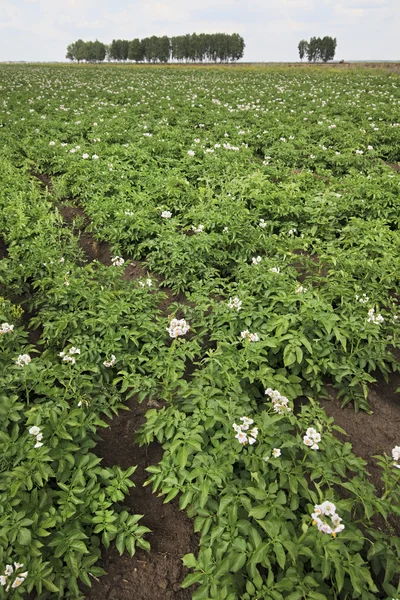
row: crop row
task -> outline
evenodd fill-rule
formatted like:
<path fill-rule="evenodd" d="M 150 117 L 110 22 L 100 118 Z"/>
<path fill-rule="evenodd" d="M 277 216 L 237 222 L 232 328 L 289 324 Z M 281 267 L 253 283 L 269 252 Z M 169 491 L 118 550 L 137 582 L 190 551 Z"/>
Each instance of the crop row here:
<path fill-rule="evenodd" d="M 182 585 L 195 585 L 193 599 L 368 599 L 398 596 L 400 540 L 392 526 L 399 514 L 399 448 L 377 458 L 383 473 L 383 492 L 370 484 L 364 463 L 333 435 L 337 428 L 317 403 L 330 382 L 343 402 L 368 411 L 369 388 L 378 370 L 386 376 L 397 368 L 399 271 L 399 180 L 390 163 L 399 160 L 398 77 L 363 72 L 340 76 L 327 73 L 239 72 L 178 70 L 4 67 L 0 74 L 4 102 L 0 113 L 1 227 L 8 252 L 0 263 L 3 321 L 12 329 L 2 334 L 2 444 L 0 562 L 23 564 L 28 574 L 12 589 L 18 569 L 6 575 L 0 594 L 36 589 L 37 597 L 79 597 L 77 579 L 88 585 L 99 573 L 100 540 L 107 547 L 114 539 L 120 552 L 149 547 L 138 517 L 122 509 L 134 469 L 103 469 L 93 450 L 102 415 L 122 409 L 124 396 L 137 394 L 138 401 L 157 397 L 164 407 L 150 410 L 138 437 L 141 444 L 157 440 L 164 448 L 163 461 L 149 468 L 149 484 L 169 501 L 177 495 L 201 536 L 199 554 L 184 557 L 185 565 L 194 570 Z M 111 245 L 109 261 L 86 263 L 76 232 Z M 18 303 L 30 314 L 29 327 L 41 332 L 37 345 L 30 345 Z M 132 281 L 123 276 L 131 258 L 142 261 L 144 276 Z M 69 228 L 61 217 L 71 206 L 77 216 Z M 31 175 L 38 172 L 49 183 L 45 191 Z M 174 296 L 165 313 L 165 285 Z"/>

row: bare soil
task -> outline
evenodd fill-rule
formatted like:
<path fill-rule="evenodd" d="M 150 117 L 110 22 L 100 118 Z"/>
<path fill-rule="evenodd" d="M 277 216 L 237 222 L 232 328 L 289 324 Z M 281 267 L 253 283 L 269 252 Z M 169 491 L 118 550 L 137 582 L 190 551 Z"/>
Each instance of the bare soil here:
<path fill-rule="evenodd" d="M 97 444 L 95 452 L 103 458 L 103 466 L 118 465 L 125 469 L 133 465 L 139 465 L 133 477 L 136 486 L 124 500 L 124 505 L 137 514 L 143 514 L 142 524 L 150 528 L 152 533 L 147 536 L 152 548 L 149 553 L 139 550 L 132 559 L 126 554 L 120 556 L 115 548 L 103 556 L 102 566 L 109 574 L 93 582 L 93 586 L 86 596 L 87 600 L 190 600 L 192 591 L 180 589 L 180 584 L 188 572 L 180 560 L 184 554 L 197 551 L 198 543 L 197 537 L 193 532 L 193 524 L 179 509 L 177 501 L 163 504 L 163 500 L 152 493 L 150 486 L 142 487 L 149 475 L 145 470 L 147 466 L 158 463 L 162 457 L 162 447 L 155 442 L 147 447 L 139 447 L 134 441 L 135 432 L 144 421 L 144 414 L 150 407 L 144 402 L 139 405 L 134 397 L 127 402 L 130 412 L 123 411 L 110 422 L 110 427 L 101 431 L 102 441 Z"/>
<path fill-rule="evenodd" d="M 341 408 L 340 400 L 336 399 L 333 393 L 330 400 L 319 400 L 328 415 L 334 417 L 335 423 L 346 431 L 348 437 L 338 433 L 337 437 L 343 441 L 351 441 L 354 453 L 368 462 L 367 468 L 370 474 L 370 479 L 380 494 L 382 490 L 382 483 L 380 475 L 380 470 L 372 456 L 385 453 L 391 456 L 391 449 L 400 444 L 400 393 L 395 392 L 400 386 L 400 373 L 392 373 L 387 384 L 381 376 L 376 383 L 372 385 L 368 400 L 371 407 L 372 415 L 362 411 L 355 414 L 353 404 Z"/>
<path fill-rule="evenodd" d="M 8 252 L 7 247 L 3 238 L 0 238 L 0 260 L 8 257 Z"/>

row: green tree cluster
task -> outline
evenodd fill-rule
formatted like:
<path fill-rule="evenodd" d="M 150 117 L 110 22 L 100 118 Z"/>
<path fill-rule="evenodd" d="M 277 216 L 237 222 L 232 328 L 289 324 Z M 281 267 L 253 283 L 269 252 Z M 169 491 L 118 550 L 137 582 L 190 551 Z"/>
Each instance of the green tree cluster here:
<path fill-rule="evenodd" d="M 111 61 L 159 62 L 165 63 L 171 60 L 180 61 L 201 62 L 205 61 L 214 62 L 224 62 L 240 60 L 243 56 L 245 45 L 243 38 L 238 33 L 230 34 L 219 33 L 211 34 L 198 34 L 194 33 L 170 38 L 166 36 L 153 36 L 141 39 L 126 40 L 114 39 L 108 46 L 97 41 L 93 42 L 86 42 L 79 40 L 71 44 L 67 48 L 66 58 L 77 61 L 98 62 L 104 61 L 106 57 Z"/>
<path fill-rule="evenodd" d="M 299 56 L 302 61 L 305 55 L 306 55 L 309 62 L 316 62 L 318 61 L 327 62 L 334 59 L 337 42 L 336 38 L 333 38 L 329 36 L 325 36 L 324 38 L 320 38 L 312 37 L 309 41 L 305 40 L 301 40 L 298 45 Z"/>
<path fill-rule="evenodd" d="M 93 42 L 94 41 L 84 42 L 81 38 L 75 42 L 68 45 L 67 49 L 66 58 L 79 62 L 83 60 L 90 62 L 103 62 L 106 56 L 107 46 L 103 43 L 97 40 Z"/>

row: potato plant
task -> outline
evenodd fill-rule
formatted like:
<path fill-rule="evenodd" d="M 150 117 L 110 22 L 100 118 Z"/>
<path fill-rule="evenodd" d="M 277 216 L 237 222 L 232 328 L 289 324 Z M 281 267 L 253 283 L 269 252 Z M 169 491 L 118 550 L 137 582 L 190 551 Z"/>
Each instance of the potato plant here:
<path fill-rule="evenodd" d="M 399 597 L 400 540 L 398 536 L 400 447 L 388 448 L 375 459 L 382 470 L 382 492 L 371 484 L 364 462 L 334 436 L 337 427 L 317 402 L 333 388 L 342 404 L 370 412 L 369 391 L 379 372 L 386 379 L 398 369 L 399 329 L 399 75 L 385 72 L 278 69 L 135 69 L 5 65 L 0 68 L 0 178 L 1 391 L 0 554 L 0 597 L 22 598 L 29 591 L 38 598 L 84 597 L 83 587 L 100 574 L 100 548 L 114 542 L 120 553 L 149 547 L 139 515 L 129 513 L 122 505 L 136 467 L 104 469 L 93 450 L 106 417 L 123 409 L 125 396 L 162 400 L 162 408 L 150 410 L 138 437 L 140 444 L 157 440 L 165 450 L 160 464 L 149 467 L 149 485 L 168 502 L 176 496 L 200 535 L 199 553 L 184 556 L 184 564 L 193 570 L 182 585 L 193 587 L 193 599 L 248 600 L 343 600 Z M 129 277 L 131 259 L 139 262 L 145 276 Z M 107 258 L 98 256 L 99 244 L 108 244 Z M 65 218 L 68 210 L 76 210 L 72 222 Z"/>

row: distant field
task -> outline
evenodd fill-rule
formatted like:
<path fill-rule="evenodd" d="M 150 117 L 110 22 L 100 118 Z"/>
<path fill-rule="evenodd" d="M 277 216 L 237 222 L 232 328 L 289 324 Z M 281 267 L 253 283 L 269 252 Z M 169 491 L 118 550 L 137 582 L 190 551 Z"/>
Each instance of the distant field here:
<path fill-rule="evenodd" d="M 379 68 L 400 70 L 400 61 L 340 61 L 325 63 L 308 63 L 307 61 L 299 62 L 248 62 L 226 63 L 180 63 L 156 64 L 146 64 L 140 63 L 138 64 L 127 61 L 118 64 L 105 62 L 101 63 L 95 66 L 106 66 L 111 67 L 132 66 L 139 67 L 154 66 L 163 68 L 168 67 L 202 68 L 211 67 L 253 68 L 258 67 L 262 68 L 267 67 L 283 67 L 318 68 L 322 69 L 335 68 L 345 69 L 356 68 L 375 69 Z M 22 61 L 18 62 L 4 62 L 0 64 L 23 65 L 69 65 L 78 63 L 64 62 L 32 63 Z M 79 63 L 82 65 L 93 66 L 95 65 L 84 63 Z"/>

